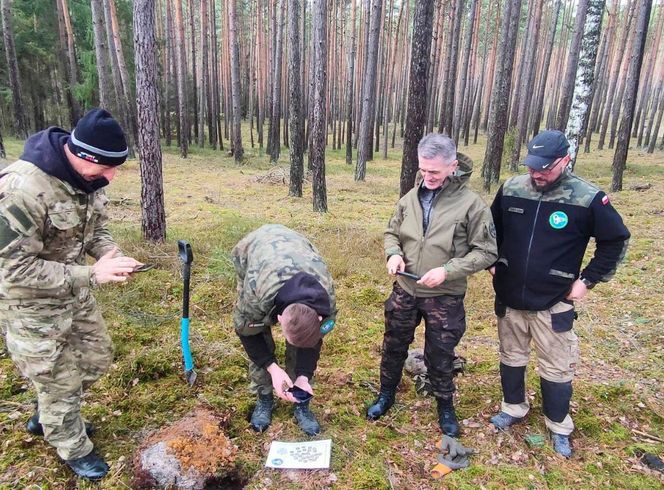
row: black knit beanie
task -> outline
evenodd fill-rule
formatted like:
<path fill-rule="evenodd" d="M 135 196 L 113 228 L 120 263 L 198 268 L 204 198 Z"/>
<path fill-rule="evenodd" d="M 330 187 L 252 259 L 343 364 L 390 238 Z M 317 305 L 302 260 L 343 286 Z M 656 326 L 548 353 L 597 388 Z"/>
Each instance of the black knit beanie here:
<path fill-rule="evenodd" d="M 108 111 L 98 108 L 94 108 L 87 112 L 78 122 L 67 143 L 70 150 L 74 155 L 96 164 L 112 166 L 118 166 L 125 162 L 128 154 L 128 149 L 125 135 L 121 127 Z"/>

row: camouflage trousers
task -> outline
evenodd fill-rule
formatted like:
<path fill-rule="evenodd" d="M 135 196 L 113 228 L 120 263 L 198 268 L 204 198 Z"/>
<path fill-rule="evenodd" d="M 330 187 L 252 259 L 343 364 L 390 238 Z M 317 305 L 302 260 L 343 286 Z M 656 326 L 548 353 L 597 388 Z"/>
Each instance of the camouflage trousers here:
<path fill-rule="evenodd" d="M 271 376 L 266 369 L 261 367 L 250 361 L 249 364 L 250 389 L 251 392 L 257 395 L 266 395 L 272 393 L 273 389 Z M 292 381 L 295 381 L 295 376 L 296 356 L 297 348 L 286 342 L 285 363 L 285 370 Z M 275 353 L 275 345 L 271 331 L 268 329 L 262 333 L 271 353 Z M 310 379 L 310 384 L 313 384 Z"/>
<path fill-rule="evenodd" d="M 58 455 L 63 459 L 73 459 L 85 456 L 92 450 L 93 444 L 87 436 L 80 411 L 82 393 L 106 372 L 112 362 L 112 345 L 103 319 L 94 298 L 87 289 L 82 289 L 76 303 L 65 304 L 13 305 L 0 304 L 0 323 L 5 332 L 7 348 L 14 362 L 23 375 L 30 379 L 35 388 L 38 398 L 39 421 L 43 426 L 45 440 L 56 448 Z"/>
<path fill-rule="evenodd" d="M 411 296 L 395 282 L 391 295 L 385 303 L 385 330 L 383 342 L 380 379 L 381 383 L 381 390 L 394 391 L 400 382 L 404 363 L 408 355 L 408 348 L 414 339 L 415 330 L 423 318 L 425 322 L 424 360 L 432 387 L 432 394 L 438 399 L 451 402 L 455 387 L 453 380 L 453 372 L 454 350 L 466 330 L 464 302 L 464 296 L 443 295 L 434 297 L 420 298 Z"/>

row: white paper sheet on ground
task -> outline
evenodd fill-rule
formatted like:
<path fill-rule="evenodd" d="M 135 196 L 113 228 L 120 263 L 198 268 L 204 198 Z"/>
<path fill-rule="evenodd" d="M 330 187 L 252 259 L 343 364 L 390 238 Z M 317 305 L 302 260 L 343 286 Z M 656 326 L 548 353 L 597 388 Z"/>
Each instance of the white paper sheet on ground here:
<path fill-rule="evenodd" d="M 330 464 L 331 444 L 331 439 L 326 440 L 297 442 L 290 442 L 272 441 L 265 465 L 267 467 L 275 468 L 298 469 L 328 469 Z"/>

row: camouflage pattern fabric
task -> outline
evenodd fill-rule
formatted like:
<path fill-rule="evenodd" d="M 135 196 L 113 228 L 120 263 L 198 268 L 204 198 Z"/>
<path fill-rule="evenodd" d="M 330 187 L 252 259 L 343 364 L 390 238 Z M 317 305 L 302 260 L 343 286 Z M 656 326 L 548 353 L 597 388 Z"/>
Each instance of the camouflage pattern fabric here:
<path fill-rule="evenodd" d="M 59 456 L 64 459 L 73 459 L 85 456 L 91 451 L 93 446 L 86 434 L 83 420 L 80 414 L 80 404 L 82 393 L 106 372 L 112 361 L 112 350 L 111 341 L 95 300 L 88 289 L 82 289 L 78 297 L 79 304 L 42 305 L 38 308 L 15 305 L 0 304 L 0 324 L 6 331 L 7 348 L 14 362 L 24 376 L 32 381 L 38 395 L 39 421 L 43 425 L 45 440 L 55 447 Z"/>
<path fill-rule="evenodd" d="M 531 179 L 529 174 L 518 175 L 506 181 L 503 187 L 503 196 L 511 196 L 523 198 L 536 201 L 541 200 L 548 202 L 552 202 L 575 205 L 583 207 L 588 207 L 601 189 L 573 174 L 568 170 L 563 176 L 559 185 L 554 188 L 543 193 L 535 189 L 531 183 Z"/>
<path fill-rule="evenodd" d="M 381 362 L 381 390 L 394 391 L 400 382 L 405 361 L 408 355 L 408 347 L 412 343 L 417 325 L 424 319 L 425 327 L 424 359 L 431 385 L 432 394 L 438 399 L 451 400 L 455 387 L 453 381 L 454 350 L 466 329 L 463 296 L 453 296 L 449 295 L 421 298 L 411 296 L 396 282 L 391 295 L 385 303 L 385 329 Z"/>
<path fill-rule="evenodd" d="M 271 376 L 266 369 L 259 366 L 251 361 L 249 361 L 249 367 L 250 389 L 251 393 L 258 395 L 265 395 L 272 394 L 273 389 Z M 295 369 L 297 348 L 286 342 L 285 359 L 285 371 L 292 380 L 296 379 Z M 275 352 L 275 346 L 271 331 L 266 329 L 262 334 L 271 352 Z M 309 380 L 310 383 L 313 387 L 313 380 Z"/>
<path fill-rule="evenodd" d="M 116 245 L 106 227 L 108 221 L 105 209 L 109 200 L 101 190 L 88 195 L 72 188 L 69 184 L 47 174 L 31 163 L 19 160 L 0 173 L 0 301 L 16 304 L 28 304 L 71 302 L 81 288 L 91 286 L 91 267 L 86 265 L 86 253 L 98 259 Z"/>
<path fill-rule="evenodd" d="M 112 360 L 112 346 L 102 317 L 90 292 L 92 267 L 86 264 L 86 254 L 99 258 L 116 245 L 106 228 L 107 218 L 105 209 L 109 201 L 101 190 L 87 194 L 46 173 L 31 163 L 20 160 L 0 172 L 0 330 L 6 334 L 6 347 L 21 373 L 31 380 L 37 392 L 40 422 L 44 426 L 45 439 L 57 449 L 58 455 L 64 459 L 82 458 L 92 450 L 92 444 L 86 435 L 83 421 L 80 415 L 80 402 L 83 392 L 107 370 Z"/>
<path fill-rule="evenodd" d="M 239 335 L 255 335 L 270 329 L 274 322 L 271 317 L 275 297 L 283 283 L 299 272 L 305 272 L 314 276 L 328 293 L 330 297 L 331 310 L 336 313 L 336 299 L 332 278 L 318 250 L 302 235 L 282 225 L 270 224 L 261 227 L 243 238 L 232 250 L 232 259 L 238 276 L 237 297 L 233 313 L 234 326 Z"/>

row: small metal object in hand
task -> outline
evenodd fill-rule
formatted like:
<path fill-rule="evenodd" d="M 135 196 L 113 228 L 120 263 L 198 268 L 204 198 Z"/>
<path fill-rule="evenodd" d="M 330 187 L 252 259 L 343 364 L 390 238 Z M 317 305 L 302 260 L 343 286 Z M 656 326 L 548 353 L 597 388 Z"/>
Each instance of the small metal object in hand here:
<path fill-rule="evenodd" d="M 397 271 L 397 275 L 401 275 L 402 276 L 407 277 L 416 281 L 421 279 L 421 277 L 415 274 L 403 271 Z"/>
<path fill-rule="evenodd" d="M 143 272 L 153 269 L 156 266 L 153 264 L 144 264 L 137 266 L 133 269 L 132 273 Z"/>

